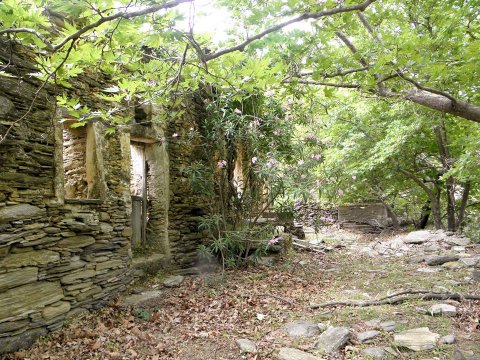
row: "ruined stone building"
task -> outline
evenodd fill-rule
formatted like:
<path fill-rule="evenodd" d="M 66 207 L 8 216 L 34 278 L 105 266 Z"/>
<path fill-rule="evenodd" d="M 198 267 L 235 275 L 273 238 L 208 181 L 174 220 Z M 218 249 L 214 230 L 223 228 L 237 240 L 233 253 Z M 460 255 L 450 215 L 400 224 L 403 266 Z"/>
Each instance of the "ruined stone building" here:
<path fill-rule="evenodd" d="M 0 75 L 0 135 L 9 134 L 0 144 L 0 354 L 26 346 L 38 337 L 61 327 L 65 320 L 81 312 L 102 306 L 125 288 L 132 280 L 132 248 L 144 243 L 162 256 L 164 263 L 181 269 L 195 266 L 198 245 L 206 235 L 197 230 L 201 216 L 206 213 L 205 199 L 193 194 L 184 170 L 195 154 L 198 138 L 181 141 L 197 124 L 195 103 L 191 102 L 184 116 L 161 127 L 155 124 L 158 109 L 152 106 L 124 106 L 121 111 L 130 124 L 107 136 L 101 119 L 76 128 L 68 121 L 62 123 L 57 120 L 66 117 L 56 103 L 56 89 L 48 85 L 40 89 L 41 82 L 27 74 L 37 71 L 28 58 L 17 45 L 0 43 L 0 58 L 9 76 Z M 83 102 L 97 108 L 108 107 L 92 95 L 105 88 L 102 76 L 86 75 L 74 81 L 75 95 Z"/>

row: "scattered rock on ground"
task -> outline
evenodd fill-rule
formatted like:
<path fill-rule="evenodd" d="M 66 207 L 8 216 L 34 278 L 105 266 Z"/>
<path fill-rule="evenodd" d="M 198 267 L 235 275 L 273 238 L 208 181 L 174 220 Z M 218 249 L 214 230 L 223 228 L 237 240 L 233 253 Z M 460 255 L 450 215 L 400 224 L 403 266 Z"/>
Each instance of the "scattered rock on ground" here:
<path fill-rule="evenodd" d="M 347 343 L 351 336 L 350 331 L 347 327 L 333 327 L 328 329 L 320 335 L 315 347 L 325 353 L 329 354 L 333 353 L 337 351 L 341 348 Z"/>
<path fill-rule="evenodd" d="M 471 241 L 470 240 L 469 238 L 465 237 L 452 236 L 447 238 L 446 241 L 447 242 L 450 244 L 458 246 L 464 246 L 469 245 Z"/>
<path fill-rule="evenodd" d="M 368 327 L 375 328 L 379 326 L 381 321 L 378 319 L 374 319 L 370 320 L 365 322 L 365 323 Z"/>
<path fill-rule="evenodd" d="M 124 306 L 135 306 L 143 302 L 158 298 L 162 295 L 162 291 L 156 290 L 149 290 L 151 291 L 146 291 L 139 294 L 135 294 L 125 297 L 122 302 Z"/>
<path fill-rule="evenodd" d="M 417 328 L 404 331 L 394 335 L 394 341 L 398 346 L 405 347 L 411 350 L 415 351 L 419 351 L 428 350 L 434 348 L 440 336 L 438 334 L 431 332 L 426 326 L 421 328 Z"/>
<path fill-rule="evenodd" d="M 166 287 L 178 287 L 184 281 L 184 277 L 181 275 L 171 275 L 173 276 L 169 276 L 163 281 L 163 285 Z"/>
<path fill-rule="evenodd" d="M 317 323 L 308 321 L 299 320 L 293 322 L 287 323 L 285 327 L 288 334 L 292 336 L 312 336 L 319 335 L 321 331 Z"/>
<path fill-rule="evenodd" d="M 391 332 L 395 330 L 396 326 L 396 323 L 393 321 L 384 321 L 386 322 L 381 322 L 379 325 L 383 330 L 387 332 Z"/>
<path fill-rule="evenodd" d="M 432 306 L 431 307 L 429 313 L 434 316 L 437 315 L 451 316 L 452 317 L 457 315 L 457 309 L 454 305 L 445 304 L 441 303 L 443 304 L 436 304 Z"/>
<path fill-rule="evenodd" d="M 448 334 L 450 335 L 443 336 L 439 341 L 440 344 L 452 344 L 456 342 L 456 339 L 454 335 L 452 334 Z"/>
<path fill-rule="evenodd" d="M 443 264 L 449 262 L 453 262 L 459 260 L 459 256 L 457 255 L 444 255 L 442 256 L 437 256 L 427 257 L 425 260 L 427 265 L 432 266 L 442 265 Z"/>
<path fill-rule="evenodd" d="M 257 351 L 257 349 L 256 344 L 252 341 L 248 339 L 237 339 L 236 342 L 237 346 L 239 347 L 240 351 L 242 354 L 249 353 L 256 353 Z"/>
<path fill-rule="evenodd" d="M 421 231 L 417 231 L 411 232 L 404 237 L 402 238 L 404 243 L 409 244 L 420 244 L 429 241 L 433 236 L 433 234 L 426 230 L 419 230 Z"/>
<path fill-rule="evenodd" d="M 472 267 L 480 263 L 480 257 L 470 257 L 468 258 L 462 258 L 458 261 L 463 265 L 464 265 L 468 267 Z"/>
<path fill-rule="evenodd" d="M 372 331 L 368 331 L 362 332 L 357 334 L 357 338 L 359 342 L 363 343 L 372 339 L 380 335 L 380 333 L 379 331 L 371 330 Z"/>
<path fill-rule="evenodd" d="M 362 354 L 365 356 L 372 357 L 370 358 L 377 359 L 384 359 L 385 355 L 385 351 L 384 348 L 380 347 L 370 347 L 372 348 L 367 348 L 362 351 Z"/>
<path fill-rule="evenodd" d="M 306 352 L 293 348 L 281 348 L 279 354 L 279 360 L 320 360 L 323 358 L 318 357 Z"/>

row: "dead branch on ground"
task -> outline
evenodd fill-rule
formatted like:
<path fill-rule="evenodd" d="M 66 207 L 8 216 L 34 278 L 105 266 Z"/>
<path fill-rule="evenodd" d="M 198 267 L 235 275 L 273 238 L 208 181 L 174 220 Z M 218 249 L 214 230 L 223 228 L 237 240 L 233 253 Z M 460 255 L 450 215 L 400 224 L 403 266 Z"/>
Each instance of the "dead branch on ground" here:
<path fill-rule="evenodd" d="M 353 300 L 327 302 L 322 304 L 314 304 L 310 305 L 310 308 L 315 309 L 330 307 L 346 306 L 361 307 L 398 304 L 406 301 L 415 300 L 450 300 L 463 301 L 467 300 L 476 301 L 480 301 L 480 295 L 443 292 L 434 292 L 427 290 L 406 290 L 374 300 L 362 301 L 351 301 Z"/>

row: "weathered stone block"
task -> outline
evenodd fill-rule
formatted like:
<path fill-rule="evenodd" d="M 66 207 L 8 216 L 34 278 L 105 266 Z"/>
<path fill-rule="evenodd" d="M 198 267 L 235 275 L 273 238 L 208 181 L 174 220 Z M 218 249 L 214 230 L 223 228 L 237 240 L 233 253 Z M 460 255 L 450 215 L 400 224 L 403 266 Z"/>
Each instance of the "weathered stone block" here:
<path fill-rule="evenodd" d="M 36 281 L 38 276 L 38 268 L 34 267 L 26 267 L 21 269 L 5 273 L 0 275 L 0 291 L 26 284 Z"/>
<path fill-rule="evenodd" d="M 38 329 L 33 329 L 25 332 L 19 335 L 10 337 L 0 338 L 0 354 L 4 354 L 22 349 L 28 348 L 30 346 L 34 343 L 36 339 L 47 334 L 47 330 L 43 328 L 36 328 Z"/>
<path fill-rule="evenodd" d="M 12 101 L 6 97 L 0 96 L 0 115 L 5 115 L 7 114 L 15 108 L 15 107 Z"/>
<path fill-rule="evenodd" d="M 71 274 L 67 275 L 61 278 L 61 283 L 64 284 L 72 284 L 76 282 L 77 280 L 81 280 L 91 278 L 95 276 L 96 272 L 92 270 L 84 270 Z"/>
<path fill-rule="evenodd" d="M 122 266 L 125 264 L 124 261 L 120 260 L 109 260 L 111 261 L 100 262 L 102 263 L 97 263 L 96 268 L 97 271 L 101 271 L 101 270 L 114 268 Z"/>
<path fill-rule="evenodd" d="M 85 247 L 91 245 L 95 243 L 95 238 L 91 236 L 73 236 L 75 237 L 70 237 L 59 242 L 57 246 L 64 248 L 80 248 Z"/>
<path fill-rule="evenodd" d="M 43 265 L 57 261 L 60 259 L 59 253 L 48 250 L 38 250 L 36 251 L 30 251 L 22 253 L 10 254 L 0 263 L 0 267 L 13 268 L 28 266 L 34 266 Z"/>
<path fill-rule="evenodd" d="M 27 326 L 30 322 L 29 320 L 21 320 L 19 321 L 11 321 L 0 323 L 0 335 L 18 330 L 23 328 Z"/>
<path fill-rule="evenodd" d="M 64 297 L 63 291 L 59 283 L 49 282 L 43 281 L 17 287 L 6 291 L 0 294 L 0 321 L 16 317 L 20 315 L 26 315 L 42 308 L 47 305 L 54 303 L 60 300 Z"/>
<path fill-rule="evenodd" d="M 99 286 L 94 286 L 93 288 L 81 293 L 76 296 L 76 300 L 79 302 L 81 302 L 88 299 L 89 298 L 93 297 L 98 294 L 102 293 L 102 288 Z"/>
<path fill-rule="evenodd" d="M 81 268 L 85 266 L 86 262 L 79 260 L 75 261 L 73 261 L 67 265 L 55 267 L 48 270 L 49 275 L 50 274 L 56 274 L 65 273 Z"/>
<path fill-rule="evenodd" d="M 32 218 L 41 217 L 46 215 L 46 210 L 29 204 L 17 204 L 19 205 L 7 206 L 0 209 L 0 223 L 3 222 L 17 221 L 19 220 Z"/>
<path fill-rule="evenodd" d="M 56 303 L 55 303 L 50 306 L 45 307 L 42 311 L 42 317 L 47 321 L 55 318 L 56 317 L 66 313 L 70 311 L 71 307 L 70 303 L 66 301 L 60 301 Z"/>

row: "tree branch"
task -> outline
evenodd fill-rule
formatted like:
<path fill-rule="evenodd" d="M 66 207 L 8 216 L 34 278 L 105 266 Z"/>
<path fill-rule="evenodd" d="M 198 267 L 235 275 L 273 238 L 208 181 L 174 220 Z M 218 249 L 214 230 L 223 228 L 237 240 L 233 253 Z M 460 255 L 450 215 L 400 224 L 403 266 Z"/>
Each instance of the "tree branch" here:
<path fill-rule="evenodd" d="M 326 73 L 322 74 L 323 79 L 324 78 L 328 78 L 339 77 L 347 75 L 353 73 L 366 71 L 370 68 L 366 67 L 361 67 L 363 68 L 354 68 L 342 71 L 343 70 L 338 70 L 337 72 L 330 74 Z M 300 77 L 306 76 L 310 76 L 314 74 L 314 71 L 311 71 L 307 72 L 303 72 L 297 75 Z"/>
<path fill-rule="evenodd" d="M 265 30 L 247 39 L 238 45 L 231 47 L 209 54 L 203 54 L 204 61 L 209 61 L 231 52 L 239 51 L 243 51 L 247 45 L 266 36 L 267 35 L 278 31 L 292 24 L 309 19 L 316 19 L 337 14 L 355 11 L 363 11 L 370 5 L 377 0 L 367 0 L 364 2 L 356 5 L 345 7 L 339 7 L 315 13 L 305 13 L 290 20 L 283 22 Z"/>
<path fill-rule="evenodd" d="M 480 301 L 480 295 L 455 293 L 443 293 L 433 292 L 426 290 L 407 290 L 382 298 L 376 300 L 364 301 L 337 301 L 320 304 L 312 304 L 310 307 L 314 309 L 338 306 L 349 306 L 364 307 L 390 304 L 396 304 L 411 300 L 445 300 L 450 299 L 459 301 L 466 300 Z"/>
<path fill-rule="evenodd" d="M 120 18 L 128 19 L 145 15 L 157 12 L 161 10 L 173 8 L 183 3 L 191 2 L 191 0 L 175 0 L 170 2 L 159 5 L 152 6 L 141 10 L 128 12 L 128 11 L 119 12 L 112 15 L 103 17 L 92 23 L 83 27 L 74 33 L 64 38 L 58 43 L 54 45 L 36 30 L 27 28 L 16 28 L 1 30 L 0 35 L 11 33 L 29 33 L 33 34 L 46 44 L 48 49 L 52 51 L 56 51 L 60 49 L 71 40 L 77 40 L 82 35 L 90 30 L 98 27 L 103 24 Z"/>
<path fill-rule="evenodd" d="M 21 27 L 23 28 L 11 28 L 3 30 L 0 30 L 0 35 L 6 34 L 23 33 L 29 33 L 34 35 L 40 39 L 41 41 L 47 45 L 48 49 L 53 50 L 53 46 L 51 42 L 42 34 L 36 30 L 35 29 L 27 28 Z"/>
<path fill-rule="evenodd" d="M 282 82 L 286 83 L 290 83 L 294 82 L 304 84 L 316 85 L 327 86 L 342 88 L 352 88 L 354 89 L 359 88 L 362 86 L 359 84 L 337 83 L 323 82 L 305 79 L 300 79 L 296 80 L 286 80 Z"/>

